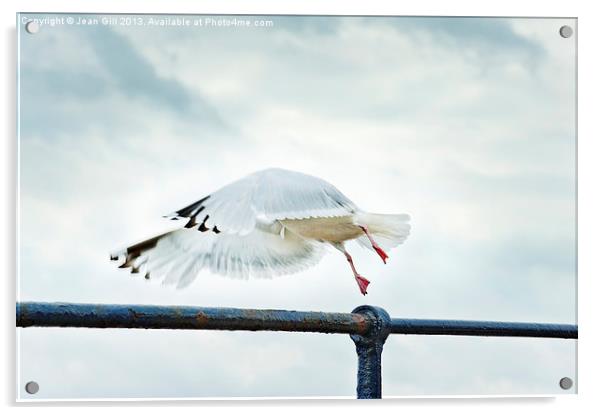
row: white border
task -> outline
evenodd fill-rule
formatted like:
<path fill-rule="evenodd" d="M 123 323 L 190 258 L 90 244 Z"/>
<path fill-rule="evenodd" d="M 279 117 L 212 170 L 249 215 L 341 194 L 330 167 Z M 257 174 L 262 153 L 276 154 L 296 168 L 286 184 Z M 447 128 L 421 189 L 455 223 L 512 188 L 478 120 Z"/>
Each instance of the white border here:
<path fill-rule="evenodd" d="M 446 412 L 461 411 L 465 413 L 506 413 L 510 406 L 548 414 L 573 412 L 588 413 L 590 408 L 601 407 L 598 387 L 601 370 L 600 360 L 599 301 L 601 271 L 599 257 L 600 214 L 602 210 L 598 177 L 602 177 L 601 164 L 599 115 L 600 83 L 598 74 L 602 72 L 599 55 L 596 51 L 601 38 L 599 16 L 595 9 L 595 2 L 579 1 L 549 1 L 540 3 L 508 0 L 494 4 L 476 1 L 453 1 L 387 2 L 374 0 L 361 2 L 338 1 L 322 2 L 310 1 L 238 1 L 222 2 L 173 0 L 169 1 L 147 0 L 144 4 L 125 0 L 89 1 L 75 5 L 67 1 L 9 1 L 2 2 L 5 39 L 3 45 L 5 91 L 9 92 L 2 103 L 4 123 L 7 127 L 2 155 L 4 158 L 2 188 L 4 194 L 3 215 L 3 229 L 14 229 L 14 216 L 15 148 L 9 140 L 14 140 L 14 65 L 14 37 L 15 13 L 19 11 L 152 13 L 327 14 L 399 14 L 404 15 L 557 16 L 575 16 L 579 18 L 579 82 L 581 89 L 579 96 L 579 250 L 580 290 L 579 305 L 580 339 L 579 396 L 566 395 L 555 398 L 509 398 L 494 396 L 490 399 L 469 399 L 465 396 L 457 396 L 434 400 L 432 396 L 362 403 L 336 399 L 335 404 L 349 412 L 367 411 L 362 405 L 369 405 L 373 409 L 397 411 L 410 409 L 414 412 L 440 412 L 444 404 Z M 147 405 L 141 405 L 146 413 L 164 413 L 162 407 L 177 404 L 180 410 L 200 411 L 195 406 L 209 406 L 214 411 L 231 408 L 240 411 L 242 405 L 264 412 L 282 412 L 283 407 L 287 407 L 287 412 L 306 411 L 308 406 L 332 410 L 333 405 L 323 400 L 300 400 L 296 397 L 293 401 L 269 400 L 197 401 L 196 405 L 185 400 L 156 402 L 145 400 Z M 14 234 L 3 237 L 0 263 L 5 264 L 6 306 L 5 344 L 16 344 L 10 340 L 14 334 L 14 305 L 11 286 L 14 282 Z M 106 412 L 107 402 L 62 402 L 64 409 L 48 401 L 44 404 L 33 403 L 19 404 L 26 410 L 42 405 L 50 412 L 76 410 L 83 405 L 89 407 L 90 412 Z M 4 405 L 14 402 L 14 371 L 8 369 L 3 380 Z M 4 368 L 14 368 L 14 351 L 11 347 L 4 351 Z M 130 413 L 138 400 L 119 401 L 127 406 Z"/>

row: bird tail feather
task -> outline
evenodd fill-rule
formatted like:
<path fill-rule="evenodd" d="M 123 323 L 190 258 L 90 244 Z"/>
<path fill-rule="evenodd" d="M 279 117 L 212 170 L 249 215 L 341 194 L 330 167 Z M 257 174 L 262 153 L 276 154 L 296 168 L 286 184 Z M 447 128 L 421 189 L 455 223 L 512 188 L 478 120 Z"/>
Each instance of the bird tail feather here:
<path fill-rule="evenodd" d="M 403 243 L 409 235 L 410 231 L 410 216 L 406 214 L 377 214 L 364 212 L 356 214 L 355 220 L 358 225 L 365 226 L 375 241 L 386 251 Z M 360 245 L 366 248 L 372 249 L 372 245 L 369 239 L 365 235 L 357 239 Z"/>

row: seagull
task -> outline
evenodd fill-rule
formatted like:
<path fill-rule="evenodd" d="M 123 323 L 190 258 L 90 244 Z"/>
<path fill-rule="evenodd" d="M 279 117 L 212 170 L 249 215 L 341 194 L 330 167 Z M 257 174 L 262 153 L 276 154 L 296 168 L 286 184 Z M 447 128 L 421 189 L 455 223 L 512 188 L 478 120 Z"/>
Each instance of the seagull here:
<path fill-rule="evenodd" d="M 111 253 L 110 260 L 122 261 L 118 268 L 129 268 L 131 273 L 144 275 L 145 279 L 154 279 L 182 288 L 188 286 L 204 268 L 214 273 L 239 278 L 276 276 L 295 273 L 317 264 L 325 253 L 325 247 L 332 246 L 343 254 L 350 266 L 361 294 L 366 295 L 370 281 L 359 274 L 346 247 L 346 242 L 355 241 L 361 246 L 375 251 L 385 264 L 388 258 L 387 251 L 405 241 L 410 231 L 409 214 L 376 214 L 363 211 L 333 185 L 317 177 L 279 168 L 271 168 L 250 174 L 165 217 L 186 222 L 183 226 Z"/>

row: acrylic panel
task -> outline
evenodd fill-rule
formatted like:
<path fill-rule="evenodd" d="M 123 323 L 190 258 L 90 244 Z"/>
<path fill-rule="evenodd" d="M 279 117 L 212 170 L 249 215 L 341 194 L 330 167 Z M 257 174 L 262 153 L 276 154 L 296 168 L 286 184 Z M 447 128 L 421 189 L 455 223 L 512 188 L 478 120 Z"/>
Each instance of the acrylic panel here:
<path fill-rule="evenodd" d="M 17 17 L 19 183 L 18 188 L 17 392 L 19 400 L 379 397 L 390 397 L 459 395 L 554 395 L 577 393 L 576 286 L 576 115 L 577 18 L 321 16 L 105 15 L 21 13 Z M 383 308 L 392 321 L 370 309 L 355 309 L 365 304 Z"/>

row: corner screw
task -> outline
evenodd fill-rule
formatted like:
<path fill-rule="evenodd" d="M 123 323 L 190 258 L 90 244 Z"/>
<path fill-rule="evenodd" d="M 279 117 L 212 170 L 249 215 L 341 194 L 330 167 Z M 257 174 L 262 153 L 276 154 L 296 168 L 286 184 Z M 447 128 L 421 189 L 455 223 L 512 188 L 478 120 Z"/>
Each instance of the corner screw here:
<path fill-rule="evenodd" d="M 39 387 L 38 383 L 34 381 L 30 381 L 25 385 L 25 389 L 27 393 L 31 394 L 35 394 L 39 391 Z"/>
<path fill-rule="evenodd" d="M 30 34 L 35 34 L 39 32 L 40 26 L 36 21 L 28 21 L 25 26 L 25 30 Z"/>
<path fill-rule="evenodd" d="M 566 38 L 568 38 L 572 36 L 573 32 L 573 30 L 571 26 L 565 25 L 561 27 L 560 26 L 559 32 L 561 37 Z"/>
<path fill-rule="evenodd" d="M 559 384 L 562 389 L 566 390 L 570 389 L 573 385 L 573 381 L 571 378 L 567 377 L 564 377 L 560 379 Z"/>

